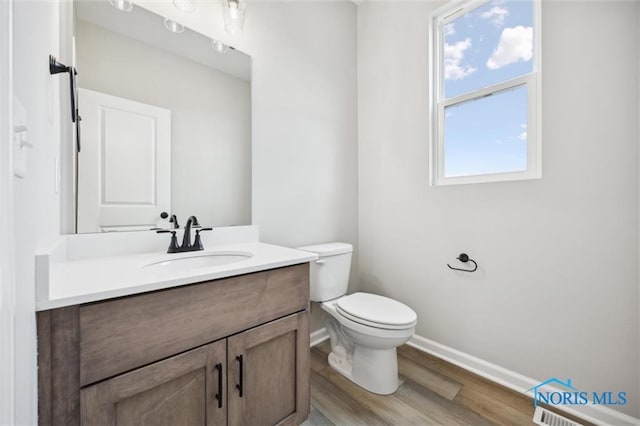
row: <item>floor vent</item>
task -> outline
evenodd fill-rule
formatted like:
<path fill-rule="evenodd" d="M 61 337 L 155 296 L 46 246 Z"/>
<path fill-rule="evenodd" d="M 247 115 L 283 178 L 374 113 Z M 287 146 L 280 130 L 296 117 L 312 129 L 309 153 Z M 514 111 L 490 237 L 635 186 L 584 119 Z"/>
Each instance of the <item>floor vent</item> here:
<path fill-rule="evenodd" d="M 541 407 L 536 407 L 534 414 L 533 421 L 535 424 L 543 426 L 585 426 L 581 424 L 564 417 Z"/>

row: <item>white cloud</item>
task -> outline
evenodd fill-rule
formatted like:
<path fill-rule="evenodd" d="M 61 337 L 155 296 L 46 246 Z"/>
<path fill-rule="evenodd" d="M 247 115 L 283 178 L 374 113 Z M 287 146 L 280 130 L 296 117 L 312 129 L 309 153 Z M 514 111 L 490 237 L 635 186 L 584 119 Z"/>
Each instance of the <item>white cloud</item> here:
<path fill-rule="evenodd" d="M 517 138 L 521 140 L 527 140 L 527 124 L 521 124 L 521 128 L 525 130 L 517 137 Z"/>
<path fill-rule="evenodd" d="M 447 24 L 444 27 L 444 35 L 446 36 L 450 36 L 455 34 L 456 32 L 455 27 L 455 23 L 452 22 Z"/>
<path fill-rule="evenodd" d="M 498 45 L 493 51 L 492 55 L 487 61 L 486 65 L 489 69 L 496 70 L 509 64 L 521 61 L 530 61 L 533 55 L 533 31 L 532 27 L 516 26 L 517 27 L 503 29 Z"/>
<path fill-rule="evenodd" d="M 471 47 L 471 38 L 466 38 L 465 40 L 456 42 L 457 43 L 451 44 L 445 43 L 444 52 L 444 74 L 446 80 L 460 80 L 477 71 L 476 67 L 462 65 L 461 63 L 464 57 L 464 52 Z"/>
<path fill-rule="evenodd" d="M 492 24 L 498 27 L 503 27 L 506 18 L 509 14 L 508 10 L 502 7 L 494 6 L 489 10 L 480 14 L 480 17 L 484 19 L 490 20 Z"/>

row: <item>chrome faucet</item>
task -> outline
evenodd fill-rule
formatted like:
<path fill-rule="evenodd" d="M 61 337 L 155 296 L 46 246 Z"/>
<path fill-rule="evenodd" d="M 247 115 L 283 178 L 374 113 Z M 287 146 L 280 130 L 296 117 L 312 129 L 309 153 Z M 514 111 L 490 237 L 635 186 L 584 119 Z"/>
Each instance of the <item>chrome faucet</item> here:
<path fill-rule="evenodd" d="M 203 250 L 204 248 L 201 241 L 200 232 L 203 231 L 209 231 L 213 228 L 201 228 L 196 217 L 191 215 L 188 219 L 184 228 L 183 240 L 181 246 L 178 246 L 176 234 L 176 230 L 170 230 L 164 229 L 155 231 L 158 233 L 172 233 L 170 244 L 167 253 L 177 253 Z M 194 243 L 191 244 L 191 228 L 197 228 Z M 175 220 L 173 225 L 177 225 L 177 220 Z"/>

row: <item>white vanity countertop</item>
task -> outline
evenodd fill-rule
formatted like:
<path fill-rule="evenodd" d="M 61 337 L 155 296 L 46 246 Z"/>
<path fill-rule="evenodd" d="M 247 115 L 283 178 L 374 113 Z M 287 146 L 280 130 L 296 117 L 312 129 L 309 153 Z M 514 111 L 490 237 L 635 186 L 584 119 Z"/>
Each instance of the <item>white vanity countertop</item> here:
<path fill-rule="evenodd" d="M 39 295 L 35 310 L 40 311 L 163 289 L 188 284 L 228 277 L 313 261 L 318 258 L 316 254 L 259 242 L 245 242 L 243 243 L 211 246 L 203 251 L 174 254 L 159 252 L 119 255 L 69 260 L 51 260 L 49 264 L 47 294 Z M 221 252 L 248 252 L 254 255 L 244 260 L 222 265 L 191 268 L 144 268 L 150 263 L 183 257 L 199 256 Z"/>

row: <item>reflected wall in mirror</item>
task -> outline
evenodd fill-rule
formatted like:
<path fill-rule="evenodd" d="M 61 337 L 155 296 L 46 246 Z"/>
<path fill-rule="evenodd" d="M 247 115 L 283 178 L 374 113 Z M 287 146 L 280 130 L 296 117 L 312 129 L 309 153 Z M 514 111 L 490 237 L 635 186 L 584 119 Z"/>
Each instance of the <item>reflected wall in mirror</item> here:
<path fill-rule="evenodd" d="M 119 11 L 106 0 L 74 1 L 74 32 L 80 108 L 82 119 L 82 146 L 77 158 L 76 229 L 77 233 L 151 229 L 155 227 L 170 227 L 167 217 L 175 213 L 181 223 L 194 214 L 203 226 L 222 226 L 251 224 L 251 57 L 186 28 L 179 32 L 169 31 L 177 28 L 162 17 L 135 5 L 130 12 Z"/>

